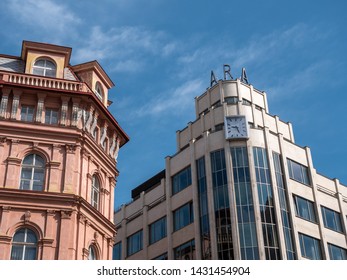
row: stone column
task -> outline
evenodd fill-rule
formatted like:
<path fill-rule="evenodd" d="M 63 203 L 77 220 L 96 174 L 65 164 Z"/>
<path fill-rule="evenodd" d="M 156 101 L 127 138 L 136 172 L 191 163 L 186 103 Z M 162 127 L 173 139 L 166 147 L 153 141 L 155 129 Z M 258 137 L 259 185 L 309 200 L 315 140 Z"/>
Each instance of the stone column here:
<path fill-rule="evenodd" d="M 78 98 L 72 98 L 73 105 L 72 106 L 72 113 L 71 122 L 71 126 L 76 127 L 78 126 L 79 116 L 79 107 L 80 99 Z"/>
<path fill-rule="evenodd" d="M 69 210 L 63 210 L 61 211 L 60 220 L 60 233 L 59 248 L 58 259 L 61 260 L 70 260 L 74 259 L 74 252 L 73 248 L 74 248 L 73 242 L 74 240 L 73 235 L 74 237 L 73 228 L 73 211 Z"/>
<path fill-rule="evenodd" d="M 65 167 L 64 165 L 65 172 L 63 188 L 63 192 L 66 193 L 72 193 L 76 190 L 76 186 L 74 186 L 74 178 L 75 174 L 74 172 L 76 167 L 75 166 L 75 155 L 76 147 L 78 147 L 74 144 L 69 144 L 65 145 L 66 155 L 65 162 Z"/>

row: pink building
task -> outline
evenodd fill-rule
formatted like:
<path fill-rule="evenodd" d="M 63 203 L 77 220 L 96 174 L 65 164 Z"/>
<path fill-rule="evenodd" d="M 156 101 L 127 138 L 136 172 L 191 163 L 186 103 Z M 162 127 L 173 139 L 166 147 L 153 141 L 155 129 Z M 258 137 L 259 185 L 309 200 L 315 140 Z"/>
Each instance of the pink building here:
<path fill-rule="evenodd" d="M 113 87 L 113 83 L 97 61 L 89 62 L 73 66 L 70 65 L 71 48 L 41 43 L 24 41 L 20 57 L 0 55 L 0 220 L 0 259 L 71 259 L 111 259 L 115 233 L 114 217 L 114 191 L 117 175 L 117 160 L 119 149 L 130 139 L 107 109 L 111 102 L 108 99 L 108 90 Z"/>

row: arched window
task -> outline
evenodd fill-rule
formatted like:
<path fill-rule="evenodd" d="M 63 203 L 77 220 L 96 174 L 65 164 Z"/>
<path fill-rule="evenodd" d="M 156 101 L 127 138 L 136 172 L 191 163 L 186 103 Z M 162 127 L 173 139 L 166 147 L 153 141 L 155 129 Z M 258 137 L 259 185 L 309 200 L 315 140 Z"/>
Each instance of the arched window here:
<path fill-rule="evenodd" d="M 95 174 L 92 178 L 92 182 L 91 199 L 91 203 L 94 208 L 99 209 L 99 204 L 100 188 L 100 184 L 98 179 Z"/>
<path fill-rule="evenodd" d="M 96 250 L 95 250 L 94 246 L 91 245 L 89 248 L 89 251 L 88 260 L 97 260 Z"/>
<path fill-rule="evenodd" d="M 21 178 L 20 185 L 20 189 L 27 190 L 43 191 L 44 184 L 45 166 L 45 162 L 43 158 L 36 154 L 28 154 L 24 159 L 22 163 Z"/>
<path fill-rule="evenodd" d="M 52 61 L 45 59 L 39 59 L 34 63 L 33 68 L 33 74 L 42 76 L 51 77 L 56 77 L 56 65 Z"/>
<path fill-rule="evenodd" d="M 101 85 L 98 81 L 95 86 L 95 93 L 100 100 L 103 101 L 103 90 Z"/>
<path fill-rule="evenodd" d="M 22 228 L 18 230 L 17 230 L 13 237 L 12 241 L 11 260 L 33 260 L 37 259 L 37 237 L 35 233 L 31 230 L 27 228 Z"/>

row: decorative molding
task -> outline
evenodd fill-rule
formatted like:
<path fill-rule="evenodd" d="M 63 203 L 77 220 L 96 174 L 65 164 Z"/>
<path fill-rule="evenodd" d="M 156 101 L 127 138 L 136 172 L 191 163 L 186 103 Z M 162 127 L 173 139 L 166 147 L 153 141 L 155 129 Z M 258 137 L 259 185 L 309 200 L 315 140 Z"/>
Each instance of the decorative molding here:
<path fill-rule="evenodd" d="M 13 208 L 10 206 L 4 205 L 6 206 L 2 206 L 3 213 L 4 212 L 8 212 Z"/>
<path fill-rule="evenodd" d="M 72 117 L 71 126 L 76 127 L 78 124 L 79 118 L 79 114 L 80 110 L 79 109 L 79 104 L 75 102 L 73 102 L 72 111 Z"/>
<path fill-rule="evenodd" d="M 66 151 L 66 152 L 71 154 L 75 153 L 77 146 L 76 144 L 67 144 L 65 145 Z"/>
<path fill-rule="evenodd" d="M 7 160 L 8 163 L 10 164 L 14 164 L 18 165 L 16 164 L 21 164 L 22 160 L 22 159 L 14 157 L 8 157 Z"/>
<path fill-rule="evenodd" d="M 72 211 L 70 210 L 63 210 L 59 211 L 61 212 L 61 218 L 64 219 L 70 219 L 72 214 Z"/>
<path fill-rule="evenodd" d="M 6 144 L 7 138 L 8 137 L 3 136 L 1 136 L 0 139 L 0 146 L 4 146 L 5 142 Z"/>

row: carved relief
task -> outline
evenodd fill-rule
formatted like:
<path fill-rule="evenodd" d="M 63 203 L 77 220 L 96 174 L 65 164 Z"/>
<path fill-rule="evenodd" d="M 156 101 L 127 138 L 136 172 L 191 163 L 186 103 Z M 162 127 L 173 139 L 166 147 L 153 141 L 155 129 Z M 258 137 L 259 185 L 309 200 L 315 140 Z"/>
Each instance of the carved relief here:
<path fill-rule="evenodd" d="M 28 223 L 30 220 L 31 216 L 31 212 L 30 211 L 26 211 L 24 215 L 24 223 Z"/>
<path fill-rule="evenodd" d="M 116 143 L 116 148 L 113 156 L 115 160 L 116 162 L 117 160 L 120 146 L 120 140 L 118 137 Z"/>
<path fill-rule="evenodd" d="M 71 125 L 75 127 L 77 126 L 79 119 L 79 113 L 80 115 L 79 107 L 77 103 L 73 103 L 72 112 L 72 121 Z"/>
<path fill-rule="evenodd" d="M 78 145 L 72 144 L 67 144 L 65 145 L 66 149 L 66 152 L 69 153 L 75 153 L 77 146 Z"/>
<path fill-rule="evenodd" d="M 70 210 L 62 210 L 61 213 L 61 218 L 64 219 L 70 219 L 72 214 L 72 211 Z"/>
<path fill-rule="evenodd" d="M 91 135 L 95 138 L 95 131 L 97 124 L 98 115 L 95 111 L 95 114 L 93 118 L 93 122 L 91 126 L 90 131 Z"/>

